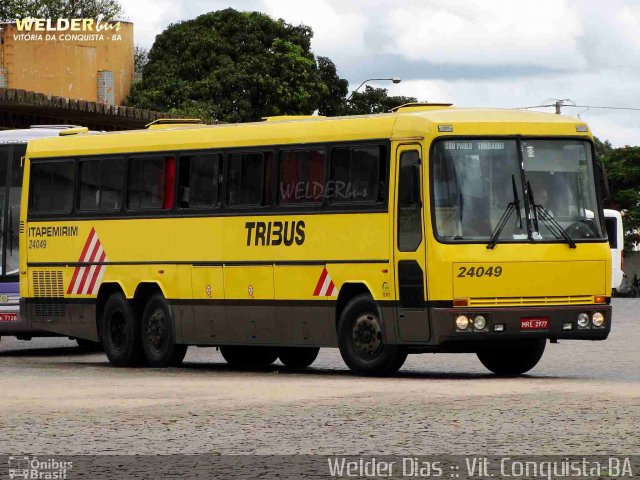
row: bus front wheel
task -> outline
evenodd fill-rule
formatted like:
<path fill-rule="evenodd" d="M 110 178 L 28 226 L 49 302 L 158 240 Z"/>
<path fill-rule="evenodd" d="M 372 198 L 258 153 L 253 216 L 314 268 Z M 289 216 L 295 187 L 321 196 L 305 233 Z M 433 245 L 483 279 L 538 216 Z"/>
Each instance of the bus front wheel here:
<path fill-rule="evenodd" d="M 300 370 L 309 367 L 317 358 L 320 349 L 316 347 L 284 347 L 279 350 L 279 359 L 288 369 L 295 370 Z"/>
<path fill-rule="evenodd" d="M 140 326 L 128 301 L 122 293 L 114 293 L 106 301 L 101 318 L 100 328 L 103 346 L 105 353 L 112 364 L 118 366 L 127 367 L 138 366 L 143 363 L 144 355 L 140 339 Z"/>
<path fill-rule="evenodd" d="M 148 366 L 156 368 L 173 367 L 181 364 L 185 356 L 187 349 L 187 345 L 176 344 L 173 329 L 173 325 L 171 309 L 162 295 L 158 293 L 153 295 L 149 300 L 146 305 L 143 312 L 141 329 L 142 343 L 147 360 Z"/>
<path fill-rule="evenodd" d="M 546 343 L 546 339 L 533 339 L 519 342 L 502 347 L 494 347 L 483 350 L 477 352 L 477 355 L 482 364 L 489 370 L 499 376 L 517 376 L 525 373 L 535 367 L 541 358 L 545 349 Z"/>
<path fill-rule="evenodd" d="M 342 312 L 338 324 L 338 342 L 341 355 L 346 364 L 353 372 L 364 375 L 390 375 L 396 373 L 403 365 L 407 357 L 407 349 L 399 345 L 385 345 L 382 325 L 377 306 L 373 299 L 368 294 L 361 294 L 352 299 L 346 306 Z"/>

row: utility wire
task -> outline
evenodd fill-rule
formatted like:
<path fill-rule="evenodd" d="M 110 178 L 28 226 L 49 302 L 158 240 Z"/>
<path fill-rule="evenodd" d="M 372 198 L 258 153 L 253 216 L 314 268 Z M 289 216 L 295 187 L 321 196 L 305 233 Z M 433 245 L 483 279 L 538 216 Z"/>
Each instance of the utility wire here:
<path fill-rule="evenodd" d="M 635 111 L 640 111 L 640 108 L 634 107 L 624 107 L 602 106 L 576 105 L 567 104 L 562 104 L 561 107 L 581 108 L 596 109 L 620 110 Z M 550 104 L 531 106 L 513 108 L 519 110 L 524 110 L 537 108 L 556 107 L 556 103 Z"/>

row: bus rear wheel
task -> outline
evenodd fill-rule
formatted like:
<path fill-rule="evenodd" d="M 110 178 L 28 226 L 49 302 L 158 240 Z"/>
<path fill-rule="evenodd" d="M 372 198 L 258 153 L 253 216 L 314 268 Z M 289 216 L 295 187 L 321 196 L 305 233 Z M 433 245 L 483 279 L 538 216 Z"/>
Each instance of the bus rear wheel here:
<path fill-rule="evenodd" d="M 223 357 L 228 364 L 234 367 L 240 368 L 261 367 L 265 367 L 274 363 L 278 357 L 278 351 L 272 347 L 254 346 L 223 346 L 219 348 Z"/>
<path fill-rule="evenodd" d="M 494 347 L 479 351 L 477 355 L 482 364 L 489 370 L 499 376 L 517 376 L 525 373 L 534 368 L 541 358 L 544 352 L 546 344 L 546 339 L 533 339 L 519 342 L 502 347 Z"/>
<path fill-rule="evenodd" d="M 279 359 L 288 369 L 295 370 L 300 370 L 309 367 L 316 359 L 319 353 L 320 349 L 316 347 L 284 347 L 279 350 Z"/>
<path fill-rule="evenodd" d="M 142 365 L 144 358 L 144 353 L 140 339 L 140 326 L 128 301 L 122 293 L 114 293 L 106 301 L 101 318 L 100 328 L 103 348 L 110 362 L 114 365 L 124 367 L 130 367 Z"/>
<path fill-rule="evenodd" d="M 143 312 L 141 329 L 142 343 L 148 366 L 156 368 L 173 367 L 181 364 L 185 356 L 187 349 L 187 345 L 176 344 L 173 329 L 173 321 L 171 309 L 162 295 L 158 293 L 153 295 L 148 301 Z"/>
<path fill-rule="evenodd" d="M 364 375 L 391 375 L 397 372 L 403 365 L 407 357 L 407 349 L 399 345 L 385 345 L 382 327 L 382 322 L 379 315 L 377 305 L 369 295 L 361 294 L 352 299 L 343 310 L 338 323 L 338 342 L 341 355 L 346 364 L 353 372 Z"/>

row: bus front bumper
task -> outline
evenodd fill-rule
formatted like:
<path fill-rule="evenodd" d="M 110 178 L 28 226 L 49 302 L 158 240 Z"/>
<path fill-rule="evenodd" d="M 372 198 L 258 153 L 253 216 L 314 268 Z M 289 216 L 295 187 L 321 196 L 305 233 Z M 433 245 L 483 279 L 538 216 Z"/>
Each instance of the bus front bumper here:
<path fill-rule="evenodd" d="M 453 346 L 457 344 L 475 346 L 479 342 L 541 338 L 546 338 L 552 340 L 569 339 L 582 340 L 605 340 L 609 334 L 611 326 L 612 310 L 610 305 L 594 305 L 577 306 L 531 307 L 524 308 L 512 307 L 477 308 L 434 308 L 430 310 L 431 337 L 430 344 L 434 345 Z M 469 326 L 463 330 L 457 327 L 456 320 L 462 314 L 469 320 Z M 604 324 L 599 327 L 593 325 L 592 319 L 596 311 L 604 316 Z M 582 313 L 589 316 L 589 324 L 585 327 L 578 326 L 578 316 Z M 475 328 L 474 319 L 479 315 L 485 318 L 486 324 L 482 329 Z"/>

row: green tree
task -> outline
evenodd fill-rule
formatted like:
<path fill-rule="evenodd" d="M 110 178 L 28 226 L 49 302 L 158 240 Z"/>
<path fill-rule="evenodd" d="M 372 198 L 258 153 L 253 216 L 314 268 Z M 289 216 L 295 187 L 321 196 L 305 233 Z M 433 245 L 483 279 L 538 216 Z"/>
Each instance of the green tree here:
<path fill-rule="evenodd" d="M 143 80 L 134 86 L 128 101 L 132 106 L 230 122 L 254 121 L 266 116 L 293 114 L 311 114 L 320 107 L 323 112 L 334 112 L 336 108 L 334 98 L 344 97 L 344 89 L 332 63 L 327 58 L 316 59 L 310 48 L 312 32 L 306 25 L 294 26 L 257 12 L 237 12 L 233 8 L 204 14 L 194 19 L 171 25 L 157 37 L 149 53 L 149 60 L 143 71 Z"/>
<path fill-rule="evenodd" d="M 352 95 L 345 108 L 346 113 L 353 115 L 364 114 L 385 113 L 395 107 L 408 103 L 418 102 L 415 97 L 393 96 L 388 96 L 388 90 L 383 88 L 376 88 L 366 85 L 364 92 L 356 92 Z"/>
<path fill-rule="evenodd" d="M 640 146 L 627 146 L 620 148 L 610 149 L 601 155 L 601 160 L 606 168 L 610 185 L 611 198 L 609 203 L 611 208 L 624 211 L 625 243 L 625 249 L 631 252 L 634 242 L 640 242 Z"/>
<path fill-rule="evenodd" d="M 613 146 L 611 144 L 607 139 L 603 143 L 598 137 L 594 137 L 594 145 L 597 157 L 600 158 L 605 154 L 610 152 L 613 150 Z"/>
<path fill-rule="evenodd" d="M 328 57 L 317 57 L 318 68 L 321 82 L 322 93 L 319 100 L 318 108 L 319 114 L 329 116 L 343 115 L 345 113 L 346 101 L 346 96 L 348 92 L 348 84 L 347 80 L 339 78 L 335 65 Z"/>
<path fill-rule="evenodd" d="M 2 0 L 0 3 L 0 21 L 8 22 L 28 17 L 53 19 L 62 18 L 95 18 L 102 15 L 105 20 L 125 20 L 124 9 L 118 0 Z"/>
<path fill-rule="evenodd" d="M 148 57 L 149 53 L 148 49 L 138 45 L 136 45 L 134 49 L 134 72 L 142 72 L 145 66 L 148 62 Z"/>

